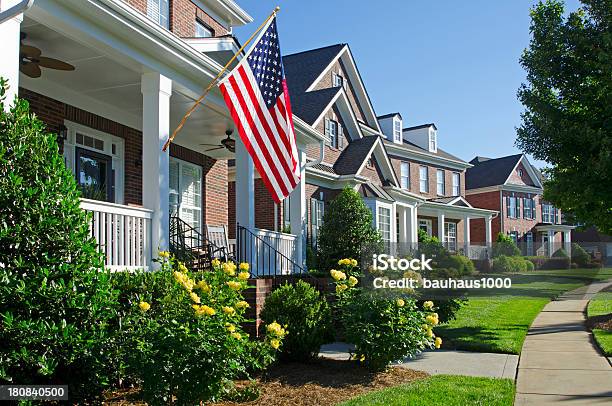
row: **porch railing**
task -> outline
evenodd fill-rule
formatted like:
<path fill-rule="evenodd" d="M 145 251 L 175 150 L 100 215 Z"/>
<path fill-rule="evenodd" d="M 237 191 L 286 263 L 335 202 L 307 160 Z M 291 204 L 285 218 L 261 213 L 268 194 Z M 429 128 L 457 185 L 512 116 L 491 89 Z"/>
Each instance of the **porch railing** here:
<path fill-rule="evenodd" d="M 148 269 L 151 262 L 151 225 L 152 211 L 147 209 L 87 199 L 81 199 L 81 208 L 93 214 L 90 223 L 90 234 L 97 241 L 100 252 L 105 253 L 105 266 L 112 270 L 123 270 Z"/>
<path fill-rule="evenodd" d="M 236 245 L 236 257 L 239 262 L 249 262 L 251 269 L 251 273 L 254 277 L 277 276 L 283 275 L 306 274 L 305 270 L 297 261 L 296 252 L 297 237 L 294 235 L 259 229 L 249 229 L 238 224 L 237 226 Z"/>

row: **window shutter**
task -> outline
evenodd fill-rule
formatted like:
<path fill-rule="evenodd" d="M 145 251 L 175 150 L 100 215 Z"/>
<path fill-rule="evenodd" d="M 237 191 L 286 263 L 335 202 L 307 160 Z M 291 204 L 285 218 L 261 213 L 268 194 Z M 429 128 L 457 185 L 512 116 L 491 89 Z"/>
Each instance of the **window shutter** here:
<path fill-rule="evenodd" d="M 327 139 L 326 142 L 327 145 L 331 145 L 331 135 L 330 120 L 327 118 L 325 118 L 325 132 L 324 130 Z"/>
<path fill-rule="evenodd" d="M 507 217 L 510 218 L 511 216 L 510 200 L 510 196 L 507 196 L 506 199 L 507 213 Z"/>
<path fill-rule="evenodd" d="M 343 127 L 339 122 L 338 124 L 338 147 L 339 149 L 343 149 L 344 147 L 344 142 Z"/>

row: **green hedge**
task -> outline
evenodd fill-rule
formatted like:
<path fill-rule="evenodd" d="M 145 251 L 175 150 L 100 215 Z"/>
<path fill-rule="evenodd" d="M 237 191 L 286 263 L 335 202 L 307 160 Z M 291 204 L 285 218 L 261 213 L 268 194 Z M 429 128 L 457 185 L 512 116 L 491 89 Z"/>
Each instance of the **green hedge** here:
<path fill-rule="evenodd" d="M 493 259 L 492 264 L 492 271 L 501 273 L 518 272 L 525 272 L 534 270 L 534 265 L 528 260 L 522 257 L 518 256 L 506 256 L 502 255 L 498 257 Z"/>

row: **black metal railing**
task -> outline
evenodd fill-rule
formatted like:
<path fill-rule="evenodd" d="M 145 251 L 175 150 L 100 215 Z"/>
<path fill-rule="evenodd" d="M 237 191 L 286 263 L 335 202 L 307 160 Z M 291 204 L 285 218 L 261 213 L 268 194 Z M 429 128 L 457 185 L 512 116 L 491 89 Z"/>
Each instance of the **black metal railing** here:
<path fill-rule="evenodd" d="M 293 256 L 296 249 L 295 240 L 289 240 L 271 235 L 259 235 L 247 228 L 237 224 L 236 243 L 236 257 L 239 262 L 246 262 L 250 264 L 251 273 L 253 277 L 271 277 L 285 275 L 309 275 L 307 271 L 291 257 L 289 255 Z"/>
<path fill-rule="evenodd" d="M 233 253 L 226 247 L 221 247 L 211 242 L 197 230 L 181 219 L 176 216 L 172 216 L 170 220 L 170 250 L 177 259 L 185 264 L 192 269 L 199 270 L 207 269 L 211 267 L 211 261 L 216 258 L 223 260 L 230 260 L 235 261 Z"/>

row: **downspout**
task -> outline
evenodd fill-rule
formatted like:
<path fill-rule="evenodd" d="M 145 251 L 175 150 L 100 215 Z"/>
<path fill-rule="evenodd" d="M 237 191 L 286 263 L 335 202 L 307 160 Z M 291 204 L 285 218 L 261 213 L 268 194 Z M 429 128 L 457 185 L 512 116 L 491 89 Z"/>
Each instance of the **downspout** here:
<path fill-rule="evenodd" d="M 14 5 L 8 9 L 0 12 L 0 24 L 1 24 L 17 16 L 18 15 L 23 13 L 32 6 L 34 0 L 21 0 L 20 2 Z"/>

